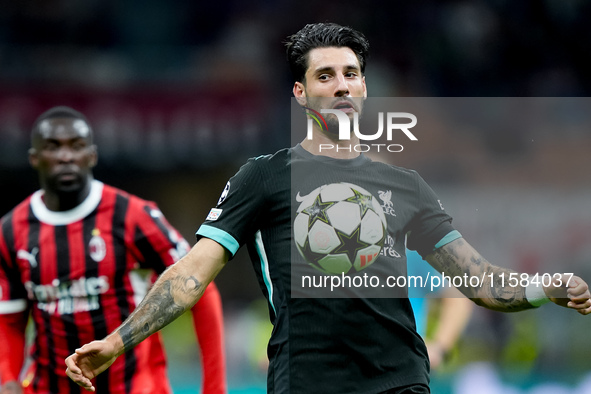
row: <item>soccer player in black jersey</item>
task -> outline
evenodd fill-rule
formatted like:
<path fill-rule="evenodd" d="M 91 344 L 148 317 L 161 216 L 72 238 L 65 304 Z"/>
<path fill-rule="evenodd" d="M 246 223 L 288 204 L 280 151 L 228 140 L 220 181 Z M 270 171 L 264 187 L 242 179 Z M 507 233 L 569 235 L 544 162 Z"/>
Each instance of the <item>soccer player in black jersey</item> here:
<path fill-rule="evenodd" d="M 386 216 L 387 232 L 395 249 L 402 252 L 405 246 L 420 253 L 434 268 L 452 276 L 480 276 L 485 272 L 497 275 L 511 271 L 488 263 L 451 225 L 451 219 L 442 208 L 434 192 L 416 172 L 372 161 L 364 155 L 346 150 L 320 151 L 320 143 L 339 144 L 329 129 L 315 123 L 313 137 L 292 148 L 249 160 L 227 184 L 218 203 L 197 232 L 199 240 L 189 254 L 162 275 L 144 301 L 120 327 L 104 339 L 85 345 L 66 360 L 68 375 L 81 386 L 92 390 L 91 380 L 103 371 L 118 357 L 173 320 L 198 300 L 204 289 L 242 245 L 247 245 L 263 293 L 267 299 L 274 328 L 269 344 L 268 393 L 326 393 L 349 394 L 374 393 L 429 393 L 429 368 L 427 350 L 416 330 L 408 298 L 310 298 L 292 297 L 291 267 L 300 256 L 293 254 L 291 231 L 295 208 L 291 201 L 300 201 L 319 187 L 337 182 L 356 185 L 374 195 L 386 187 L 397 200 L 396 216 Z M 287 40 L 287 53 L 295 80 L 293 93 L 301 105 L 315 111 L 321 108 L 339 109 L 350 115 L 357 104 L 355 99 L 367 96 L 364 72 L 369 45 L 363 35 L 350 28 L 328 23 L 307 25 Z M 529 286 L 503 287 L 496 283 L 487 283 L 477 288 L 460 288 L 462 292 L 479 305 L 499 311 L 518 311 L 533 308 L 549 300 L 585 315 L 591 313 L 591 301 L 587 283 L 578 277 L 558 274 L 557 279 L 545 287 Z M 403 266 L 405 257 L 380 255 L 368 269 Z M 346 145 L 358 143 L 354 136 Z"/>
<path fill-rule="evenodd" d="M 94 179 L 91 171 L 97 162 L 97 153 L 89 123 L 82 114 L 68 107 L 55 107 L 40 115 L 33 127 L 30 162 L 39 175 L 41 188 L 0 219 L 0 390 L 3 394 L 38 393 L 79 393 L 85 391 L 66 377 L 62 360 L 85 343 L 108 334 L 126 319 L 145 294 L 155 274 L 162 272 L 191 249 L 178 231 L 169 224 L 156 205 Z M 160 336 L 154 335 L 117 362 L 110 371 L 97 379 L 96 386 L 100 392 L 113 394 L 154 393 L 171 393 Z M 213 282 L 193 309 L 194 320 L 203 359 L 203 392 L 213 394 L 226 392 L 221 299 Z M 25 328 L 30 314 L 36 333 L 26 370 L 22 371 L 25 339 Z"/>

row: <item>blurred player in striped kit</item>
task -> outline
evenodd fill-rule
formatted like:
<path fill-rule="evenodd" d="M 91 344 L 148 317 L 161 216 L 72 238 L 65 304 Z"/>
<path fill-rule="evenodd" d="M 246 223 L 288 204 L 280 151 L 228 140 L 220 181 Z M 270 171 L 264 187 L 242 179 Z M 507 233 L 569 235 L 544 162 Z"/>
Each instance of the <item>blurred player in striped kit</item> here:
<path fill-rule="evenodd" d="M 79 393 L 84 390 L 66 377 L 62 360 L 83 344 L 106 335 L 120 325 L 138 305 L 156 276 L 172 265 L 189 250 L 189 246 L 177 230 L 172 227 L 155 204 L 95 180 L 92 171 L 97 162 L 97 151 L 93 141 L 93 130 L 84 115 L 68 107 L 54 107 L 41 115 L 33 125 L 29 155 L 31 165 L 38 172 L 41 189 L 30 196 L 0 220 L 0 393 Z M 103 393 L 171 393 L 160 336 L 156 334 L 116 362 L 111 370 L 97 378 L 96 391 Z M 216 286 L 212 282 L 192 311 L 203 360 L 203 392 L 211 394 L 226 392 L 221 299 Z M 37 332 L 30 353 L 31 364 L 23 372 L 25 329 L 30 313 Z"/>

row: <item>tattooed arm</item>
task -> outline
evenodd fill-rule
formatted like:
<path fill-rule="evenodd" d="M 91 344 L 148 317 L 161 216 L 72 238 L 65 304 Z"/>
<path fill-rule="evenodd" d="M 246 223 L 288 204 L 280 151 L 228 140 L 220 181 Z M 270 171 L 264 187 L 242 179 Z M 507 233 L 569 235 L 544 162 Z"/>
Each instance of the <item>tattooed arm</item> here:
<path fill-rule="evenodd" d="M 207 286 L 215 277 L 223 267 L 229 258 L 229 252 L 215 241 L 203 237 L 192 249 L 187 255 L 166 270 L 159 278 L 143 300 L 129 317 L 112 333 L 102 340 L 92 342 L 83 346 L 66 359 L 67 375 L 79 385 L 90 391 L 96 390 L 90 380 L 105 370 L 115 361 L 118 356 L 131 349 L 152 334 L 158 331 L 181 315 L 198 301 Z"/>
<path fill-rule="evenodd" d="M 511 286 L 508 281 L 509 275 L 515 271 L 493 265 L 485 259 L 470 245 L 463 238 L 459 238 L 439 248 L 426 257 L 427 261 L 440 272 L 451 278 L 458 277 L 463 278 L 462 283 L 458 288 L 461 292 L 479 305 L 490 309 L 507 312 L 519 311 L 534 307 L 526 300 L 525 287 L 521 286 L 521 281 L 515 286 Z M 545 295 L 553 302 L 562 306 L 572 308 L 583 314 L 591 314 L 591 303 L 588 285 L 580 277 L 559 274 L 550 285 L 544 288 Z M 477 277 L 481 283 L 475 287 L 470 286 L 470 277 Z M 502 283 L 502 274 L 504 274 L 504 283 Z M 561 279 L 559 284 L 557 277 Z"/>

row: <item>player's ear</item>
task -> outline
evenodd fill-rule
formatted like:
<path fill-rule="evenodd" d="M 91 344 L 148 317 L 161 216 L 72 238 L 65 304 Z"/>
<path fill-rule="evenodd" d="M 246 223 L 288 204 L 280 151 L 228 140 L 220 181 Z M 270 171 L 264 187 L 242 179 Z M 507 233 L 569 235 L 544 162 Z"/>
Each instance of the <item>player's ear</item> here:
<path fill-rule="evenodd" d="M 363 75 L 362 80 L 364 93 L 363 94 L 364 99 L 368 98 L 367 97 L 367 88 L 365 79 L 365 75 L 364 77 Z"/>
<path fill-rule="evenodd" d="M 293 89 L 293 92 L 294 96 L 300 105 L 303 106 L 307 105 L 305 86 L 302 82 L 295 82 Z"/>
<path fill-rule="evenodd" d="M 91 168 L 95 167 L 98 162 L 98 157 L 97 146 L 93 144 L 88 148 L 90 149 L 89 166 Z"/>
<path fill-rule="evenodd" d="M 29 162 L 32 168 L 37 169 L 39 161 L 38 154 L 37 150 L 34 148 L 30 148 L 28 151 L 28 156 Z"/>

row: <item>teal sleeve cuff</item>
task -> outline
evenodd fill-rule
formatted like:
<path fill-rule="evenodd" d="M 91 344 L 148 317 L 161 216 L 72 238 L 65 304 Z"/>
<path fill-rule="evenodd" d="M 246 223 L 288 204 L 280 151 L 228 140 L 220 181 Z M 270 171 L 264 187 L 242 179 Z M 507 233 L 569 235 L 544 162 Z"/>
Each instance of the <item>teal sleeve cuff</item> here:
<path fill-rule="evenodd" d="M 217 242 L 229 251 L 233 257 L 238 250 L 240 246 L 236 239 L 226 232 L 218 228 L 207 225 L 201 225 L 196 234 L 197 238 L 204 237 L 209 238 Z"/>
<path fill-rule="evenodd" d="M 453 230 L 446 235 L 435 245 L 434 250 L 435 250 L 457 239 L 462 237 L 461 233 L 457 230 Z"/>

